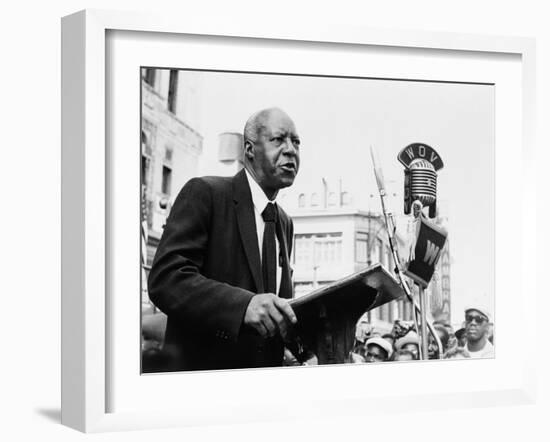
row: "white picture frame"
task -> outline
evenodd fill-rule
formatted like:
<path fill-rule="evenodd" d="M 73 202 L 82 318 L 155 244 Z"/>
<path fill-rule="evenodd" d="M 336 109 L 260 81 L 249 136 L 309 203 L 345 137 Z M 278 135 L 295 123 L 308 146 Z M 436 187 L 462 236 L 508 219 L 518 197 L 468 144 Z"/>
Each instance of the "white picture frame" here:
<path fill-rule="evenodd" d="M 519 58 L 521 66 L 521 85 L 511 92 L 520 98 L 521 110 L 512 116 L 515 130 L 520 134 L 519 162 L 499 158 L 496 171 L 497 177 L 496 220 L 500 223 L 506 198 L 498 184 L 498 177 L 513 171 L 522 175 L 521 186 L 515 190 L 521 209 L 514 219 L 520 236 L 513 250 L 516 258 L 512 264 L 497 261 L 497 290 L 506 290 L 502 276 L 514 268 L 519 277 L 514 286 L 520 291 L 515 301 L 518 315 L 526 315 L 536 298 L 534 278 L 528 277 L 528 257 L 535 255 L 535 234 L 529 227 L 528 220 L 534 217 L 536 194 L 533 153 L 535 90 L 535 48 L 533 39 L 408 31 L 398 32 L 321 24 L 298 28 L 288 25 L 259 26 L 246 20 L 221 23 L 195 17 L 186 21 L 175 17 L 93 10 L 87 10 L 62 18 L 62 341 L 62 423 L 85 432 L 90 432 L 189 425 L 205 425 L 211 422 L 243 422 L 290 418 L 297 416 L 320 416 L 367 413 L 372 410 L 397 412 L 407 410 L 413 402 L 416 409 L 428 409 L 482 405 L 533 403 L 535 395 L 535 357 L 527 357 L 513 367 L 507 381 L 496 387 L 437 393 L 437 389 L 405 397 L 395 389 L 377 397 L 376 406 L 362 402 L 367 393 L 361 389 L 356 394 L 328 395 L 325 401 L 315 396 L 282 408 L 278 404 L 254 403 L 245 395 L 235 403 L 220 395 L 213 403 L 220 406 L 173 407 L 161 410 L 109 411 L 108 396 L 113 386 L 108 375 L 110 361 L 109 328 L 111 312 L 108 298 L 109 278 L 110 205 L 106 123 L 109 113 L 107 106 L 108 81 L 105 74 L 107 61 L 106 40 L 110 32 L 159 33 L 163 35 L 192 35 L 247 39 L 269 39 L 273 44 L 299 42 L 314 44 L 337 44 L 343 51 L 348 45 L 376 47 L 380 51 L 398 48 L 403 51 L 426 50 L 433 54 L 472 54 L 481 60 L 490 54 Z M 325 367 L 323 376 L 336 377 L 344 367 Z M 217 376 L 224 382 L 244 377 L 239 374 L 224 373 Z M 535 337 L 536 324 L 531 320 L 524 330 L 528 337 Z M 529 355 L 535 355 L 534 338 L 527 343 Z M 501 326 L 498 339 L 504 340 L 508 335 Z M 497 251 L 506 248 L 497 235 Z M 379 367 L 373 367 L 373 376 L 381 375 Z M 506 319 L 509 310 L 502 309 L 501 318 Z M 294 370 L 282 380 L 298 376 Z M 406 367 L 391 367 L 396 373 Z M 497 151 L 503 141 L 497 137 Z M 507 351 L 505 345 L 496 360 Z M 520 163 L 520 173 L 513 168 Z"/>

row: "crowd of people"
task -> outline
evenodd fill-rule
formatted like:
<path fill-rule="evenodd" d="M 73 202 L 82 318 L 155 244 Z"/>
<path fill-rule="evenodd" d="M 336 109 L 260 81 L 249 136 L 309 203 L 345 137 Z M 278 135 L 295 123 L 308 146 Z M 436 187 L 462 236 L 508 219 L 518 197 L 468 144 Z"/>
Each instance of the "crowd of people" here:
<path fill-rule="evenodd" d="M 433 327 L 438 336 L 441 343 L 441 352 L 434 337 L 430 334 L 428 348 L 428 359 L 490 358 L 494 357 L 493 334 L 493 326 L 490 315 L 486 309 L 479 307 L 467 307 L 465 311 L 464 321 L 461 328 L 455 331 L 447 321 L 434 321 Z M 360 322 L 357 327 L 354 347 L 349 356 L 349 363 L 366 363 L 392 361 L 405 361 L 421 359 L 421 340 L 415 329 L 415 323 L 396 320 L 390 333 L 381 333 L 368 323 Z"/>
<path fill-rule="evenodd" d="M 494 345 L 493 324 L 489 314 L 484 308 L 470 307 L 465 310 L 464 320 L 461 327 L 455 331 L 447 321 L 434 321 L 433 327 L 438 336 L 442 346 L 441 352 L 433 336 L 429 335 L 428 355 L 429 359 L 494 358 Z M 395 320 L 390 333 L 382 333 L 375 327 L 368 323 L 361 320 L 357 326 L 354 346 L 349 355 L 347 363 L 366 363 L 392 361 L 411 361 L 421 359 L 421 340 L 415 329 L 414 322 Z M 173 365 L 174 358 L 170 351 L 170 347 L 161 348 L 162 338 L 153 336 L 149 337 L 149 332 L 143 341 L 143 366 L 144 372 L 168 371 L 177 370 Z M 285 348 L 283 366 L 312 365 L 318 365 L 317 357 L 310 352 L 306 362 L 299 362 L 289 349 Z M 155 329 L 147 325 L 144 320 L 144 330 Z"/>

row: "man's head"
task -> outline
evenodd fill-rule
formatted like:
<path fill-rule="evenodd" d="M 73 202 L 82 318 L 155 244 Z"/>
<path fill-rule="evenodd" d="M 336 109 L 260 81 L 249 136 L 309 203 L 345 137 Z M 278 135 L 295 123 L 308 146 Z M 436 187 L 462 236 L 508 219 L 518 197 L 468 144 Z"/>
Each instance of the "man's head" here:
<path fill-rule="evenodd" d="M 467 342 L 474 343 L 487 338 L 489 323 L 489 314 L 484 309 L 480 309 L 473 307 L 465 308 L 465 335 Z"/>
<path fill-rule="evenodd" d="M 406 350 L 411 352 L 415 356 L 415 360 L 419 358 L 419 338 L 417 334 L 410 330 L 407 334 L 396 341 L 394 346 L 396 351 L 402 350 Z"/>
<path fill-rule="evenodd" d="M 244 130 L 244 161 L 245 167 L 258 183 L 269 199 L 273 199 L 280 189 L 292 185 L 299 169 L 300 160 L 299 156 L 300 140 L 293 121 L 285 112 L 277 108 L 269 108 L 255 113 L 247 121 Z"/>
<path fill-rule="evenodd" d="M 454 348 L 457 344 L 457 339 L 454 332 L 452 325 L 447 322 L 442 322 L 441 325 L 446 329 L 448 336 L 447 349 Z M 434 323 L 435 327 L 436 323 Z"/>
<path fill-rule="evenodd" d="M 466 335 L 465 328 L 460 328 L 455 332 L 455 336 L 457 340 L 457 346 L 460 347 L 464 347 L 466 344 Z"/>
<path fill-rule="evenodd" d="M 392 346 L 388 341 L 381 337 L 378 336 L 368 339 L 366 343 L 365 362 L 369 363 L 374 362 L 382 362 L 388 360 L 392 353 Z"/>
<path fill-rule="evenodd" d="M 434 324 L 434 329 L 437 334 L 442 345 L 442 352 L 440 355 L 439 353 L 437 344 L 434 338 L 431 334 L 429 335 L 428 354 L 429 359 L 441 358 L 445 352 L 447 348 L 449 340 L 449 335 L 444 325 L 438 324 Z"/>

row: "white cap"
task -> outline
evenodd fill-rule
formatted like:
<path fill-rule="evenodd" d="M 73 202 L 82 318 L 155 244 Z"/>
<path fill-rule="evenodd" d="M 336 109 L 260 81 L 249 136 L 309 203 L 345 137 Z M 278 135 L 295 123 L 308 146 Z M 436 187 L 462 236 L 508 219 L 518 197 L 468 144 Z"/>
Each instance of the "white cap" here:
<path fill-rule="evenodd" d="M 392 344 L 391 346 L 390 342 L 383 338 L 378 336 L 377 336 L 369 338 L 366 342 L 366 347 L 367 347 L 371 344 L 377 345 L 386 351 L 388 358 L 392 355 L 393 351 Z"/>
<path fill-rule="evenodd" d="M 400 350 L 404 345 L 409 344 L 414 344 L 419 345 L 419 338 L 417 334 L 413 331 L 409 331 L 407 334 L 396 341 L 395 346 L 396 350 Z"/>
<path fill-rule="evenodd" d="M 469 311 L 476 311 L 480 313 L 485 316 L 488 320 L 489 321 L 491 321 L 491 317 L 487 308 L 481 307 L 468 306 L 468 307 L 464 309 L 466 315 Z"/>

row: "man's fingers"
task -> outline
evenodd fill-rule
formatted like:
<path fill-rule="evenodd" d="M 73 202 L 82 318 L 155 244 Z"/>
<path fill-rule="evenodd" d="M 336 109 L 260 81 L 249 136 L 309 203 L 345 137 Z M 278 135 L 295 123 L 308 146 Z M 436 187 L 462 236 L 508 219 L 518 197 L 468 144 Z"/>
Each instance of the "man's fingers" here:
<path fill-rule="evenodd" d="M 269 336 L 269 332 L 265 325 L 264 326 L 263 322 L 259 322 L 256 328 L 260 335 L 264 338 L 268 338 Z"/>
<path fill-rule="evenodd" d="M 281 298 L 276 297 L 278 298 L 275 298 L 275 304 L 279 311 L 284 314 L 284 315 L 292 324 L 296 324 L 297 320 L 296 316 L 294 312 L 288 303 L 288 302 Z"/>
<path fill-rule="evenodd" d="M 271 337 L 275 336 L 277 332 L 277 328 L 276 326 L 269 316 L 267 316 L 263 318 L 261 322 L 267 331 L 268 336 Z"/>
<path fill-rule="evenodd" d="M 296 316 L 287 301 L 277 297 L 273 294 L 267 293 L 257 295 L 253 297 L 247 309 L 243 322 L 257 330 L 258 333 L 264 337 L 272 337 L 279 333 L 284 339 L 288 334 L 289 323 L 293 324 L 297 322 Z"/>
<path fill-rule="evenodd" d="M 277 327 L 282 337 L 286 337 L 287 333 L 287 326 L 285 318 L 283 316 L 275 305 L 270 305 L 268 312 L 273 321 Z"/>

